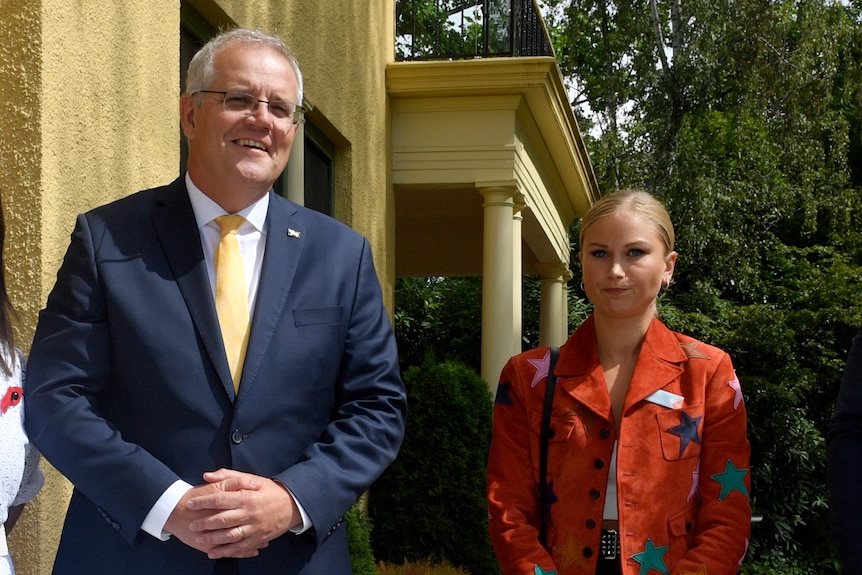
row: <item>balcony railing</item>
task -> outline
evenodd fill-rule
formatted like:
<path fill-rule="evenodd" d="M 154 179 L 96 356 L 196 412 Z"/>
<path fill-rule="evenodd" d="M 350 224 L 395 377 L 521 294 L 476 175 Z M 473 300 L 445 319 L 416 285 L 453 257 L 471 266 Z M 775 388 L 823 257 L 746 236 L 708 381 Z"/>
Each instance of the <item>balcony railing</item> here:
<path fill-rule="evenodd" d="M 552 48 L 535 0 L 396 0 L 396 59 L 401 60 L 431 60 L 462 59 L 503 56 L 553 56 Z"/>

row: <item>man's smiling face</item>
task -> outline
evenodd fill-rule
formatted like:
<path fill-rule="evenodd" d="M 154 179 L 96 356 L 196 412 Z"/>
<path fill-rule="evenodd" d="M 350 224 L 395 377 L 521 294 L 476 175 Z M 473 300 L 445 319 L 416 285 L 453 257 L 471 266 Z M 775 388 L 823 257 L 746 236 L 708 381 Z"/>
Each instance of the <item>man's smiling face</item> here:
<path fill-rule="evenodd" d="M 297 128 L 289 119 L 273 117 L 268 105 L 261 103 L 251 115 L 226 111 L 221 94 L 202 93 L 195 96 L 184 94 L 181 101 L 181 116 L 183 130 L 189 142 L 188 170 L 193 182 L 204 192 L 229 212 L 234 213 L 252 203 L 267 192 L 286 166 Z M 298 85 L 293 69 L 284 57 L 269 47 L 234 43 L 226 45 L 214 58 L 216 79 L 207 90 L 244 92 L 265 101 L 285 100 L 293 102 L 297 99 Z"/>

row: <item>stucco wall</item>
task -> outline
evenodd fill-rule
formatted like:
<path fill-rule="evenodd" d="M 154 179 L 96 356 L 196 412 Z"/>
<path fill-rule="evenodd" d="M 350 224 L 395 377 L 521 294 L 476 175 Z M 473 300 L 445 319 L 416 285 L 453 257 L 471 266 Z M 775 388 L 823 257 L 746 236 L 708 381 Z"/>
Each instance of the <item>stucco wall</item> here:
<path fill-rule="evenodd" d="M 178 175 L 180 130 L 178 118 L 180 1 L 174 0 L 135 2 L 0 0 L 0 185 L 7 221 L 6 263 L 11 295 L 20 315 L 17 332 L 20 344 L 27 352 L 38 314 L 52 286 L 78 213 L 141 189 L 169 182 Z M 229 1 L 189 0 L 203 13 L 224 11 L 236 24 L 278 32 L 296 53 L 306 80 L 306 96 L 315 108 L 311 119 L 336 145 L 336 216 L 370 238 L 390 311 L 394 278 L 394 203 L 389 176 L 388 115 L 385 88 L 385 66 L 393 57 L 394 0 L 307 2 L 295 0 L 241 0 Z M 19 575 L 49 574 L 71 487 L 55 470 L 45 463 L 46 487 L 26 510 L 10 541 Z"/>
<path fill-rule="evenodd" d="M 41 65 L 41 19 L 38 5 L 22 0 L 1 0 L 0 5 L 0 184 L 7 230 L 4 254 L 7 281 L 11 299 L 18 313 L 15 329 L 18 343 L 28 349 L 41 297 L 41 229 L 40 222 L 41 196 L 39 192 L 42 165 L 40 132 L 43 117 L 40 102 L 42 92 Z M 46 573 L 38 561 L 40 532 L 36 527 L 39 514 L 35 504 L 30 506 L 12 534 L 10 545 L 15 557 L 21 557 L 34 567 L 21 573 Z"/>

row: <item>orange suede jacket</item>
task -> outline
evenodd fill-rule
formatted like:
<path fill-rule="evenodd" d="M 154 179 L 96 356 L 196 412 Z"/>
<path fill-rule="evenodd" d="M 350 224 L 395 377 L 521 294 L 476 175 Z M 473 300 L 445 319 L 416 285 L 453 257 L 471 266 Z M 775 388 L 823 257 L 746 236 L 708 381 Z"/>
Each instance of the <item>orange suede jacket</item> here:
<path fill-rule="evenodd" d="M 751 520 L 749 459 L 750 449 L 746 433 L 746 413 L 739 382 L 726 352 L 669 330 L 655 318 L 646 334 L 625 401 L 619 437 L 596 347 L 592 316 L 562 346 L 556 367 L 557 385 L 553 406 L 547 470 L 552 493 L 547 550 L 538 541 L 539 434 L 550 354 L 548 348 L 539 348 L 514 356 L 503 369 L 495 402 L 493 437 L 487 470 L 490 535 L 504 575 L 590 574 L 596 571 L 606 488 L 614 443 L 618 442 L 616 481 L 623 575 L 736 575 L 748 547 Z M 658 390 L 674 393 L 669 401 Z"/>

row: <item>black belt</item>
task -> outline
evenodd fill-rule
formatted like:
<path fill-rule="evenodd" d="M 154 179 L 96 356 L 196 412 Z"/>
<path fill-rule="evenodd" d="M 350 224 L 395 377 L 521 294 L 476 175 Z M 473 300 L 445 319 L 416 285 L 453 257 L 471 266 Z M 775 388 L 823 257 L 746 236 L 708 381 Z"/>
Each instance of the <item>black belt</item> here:
<path fill-rule="evenodd" d="M 601 534 L 600 551 L 600 558 L 603 559 L 612 560 L 617 559 L 620 553 L 620 543 L 618 533 L 616 530 L 605 530 L 603 529 Z"/>

